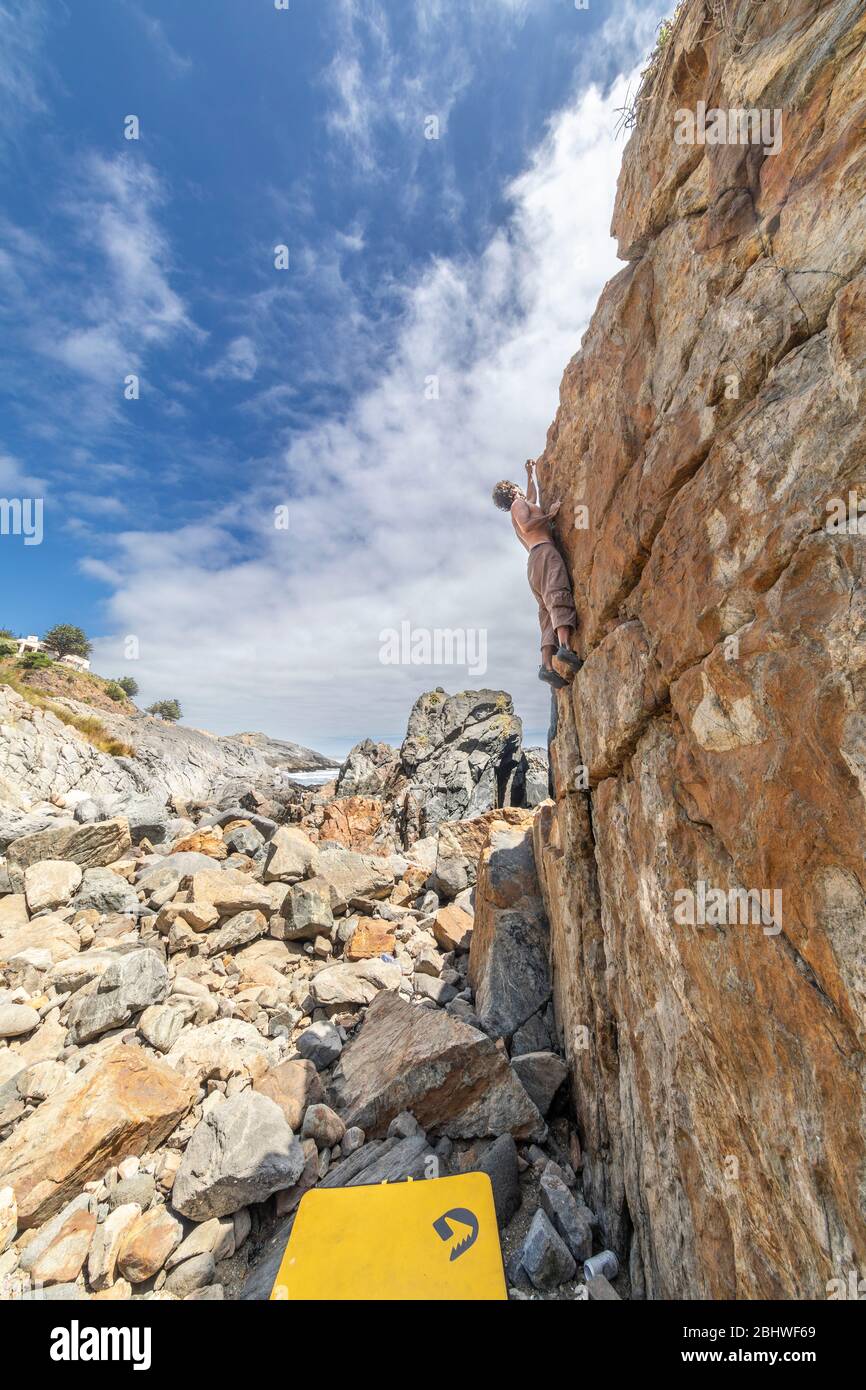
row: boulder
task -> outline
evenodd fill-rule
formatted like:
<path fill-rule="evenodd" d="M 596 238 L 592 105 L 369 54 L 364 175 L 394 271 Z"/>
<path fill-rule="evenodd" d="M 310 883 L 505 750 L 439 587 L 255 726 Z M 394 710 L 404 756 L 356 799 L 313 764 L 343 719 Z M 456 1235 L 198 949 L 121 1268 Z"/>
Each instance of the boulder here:
<path fill-rule="evenodd" d="M 525 1053 L 512 1058 L 512 1068 L 542 1115 L 547 1115 L 557 1092 L 564 1083 L 568 1075 L 568 1068 L 563 1058 L 557 1054 L 549 1052 Z"/>
<path fill-rule="evenodd" d="M 0 939 L 0 967 L 26 951 L 47 951 L 52 961 L 56 962 L 79 950 L 79 938 L 77 930 L 61 914 L 48 914 L 24 925 L 7 930 Z"/>
<path fill-rule="evenodd" d="M 172 1190 L 172 1201 L 176 1210 L 196 1221 L 227 1215 L 250 1203 L 263 1201 L 273 1193 L 292 1186 L 302 1174 L 305 1162 L 304 1153 L 279 1106 L 266 1096 L 254 1091 L 246 1091 L 232 1097 L 206 1115 L 194 1132 L 186 1150 Z"/>
<path fill-rule="evenodd" d="M 231 869 L 211 870 L 193 873 L 191 880 L 191 899 L 196 902 L 212 904 L 222 915 L 229 916 L 248 910 L 259 909 L 267 914 L 271 908 L 271 894 L 266 886 L 257 882 L 247 874 Z"/>
<path fill-rule="evenodd" d="M 29 920 L 29 915 L 26 897 L 23 891 L 19 893 L 11 893 L 5 896 L 0 896 L 0 937 L 17 928 L 26 926 Z"/>
<path fill-rule="evenodd" d="M 95 868 L 85 870 L 79 889 L 72 900 L 72 906 L 78 911 L 91 909 L 101 913 L 116 913 L 134 915 L 139 912 L 139 902 L 136 890 L 124 877 L 106 868 Z"/>
<path fill-rule="evenodd" d="M 396 947 L 396 938 L 384 922 L 373 918 L 361 917 L 347 942 L 344 954 L 347 960 L 354 961 L 379 957 L 384 954 L 393 955 Z"/>
<path fill-rule="evenodd" d="M 227 1080 L 236 1075 L 256 1076 L 264 1074 L 268 1067 L 279 1060 L 276 1045 L 265 1040 L 254 1025 L 239 1019 L 223 1018 L 184 1031 L 167 1054 L 166 1060 L 169 1065 L 200 1084 L 209 1079 Z"/>
<path fill-rule="evenodd" d="M 361 852 L 383 853 L 389 846 L 393 846 L 393 840 L 389 832 L 389 818 L 386 803 L 380 799 L 360 796 L 352 796 L 327 803 L 318 835 L 322 841 L 335 841 L 349 849 Z"/>
<path fill-rule="evenodd" d="M 58 1211 L 72 1194 L 79 1192 L 85 1183 L 101 1177 L 109 1163 L 158 1147 L 191 1108 L 197 1089 L 165 1064 L 151 1059 L 138 1047 L 117 1045 L 86 1067 L 21 1122 L 0 1146 L 0 1186 L 9 1185 L 15 1190 L 21 1230 L 38 1225 Z"/>
<path fill-rule="evenodd" d="M 137 1217 L 127 1226 L 119 1242 L 116 1260 L 116 1273 L 133 1284 L 142 1283 L 152 1278 L 162 1270 L 168 1258 L 183 1238 L 183 1224 L 163 1205 L 158 1205 Z"/>
<path fill-rule="evenodd" d="M 41 860 L 72 861 L 83 869 L 103 867 L 118 860 L 131 845 L 129 826 L 125 818 L 118 818 L 87 825 L 79 825 L 72 821 L 16 839 L 7 848 L 7 865 L 14 892 L 23 891 L 25 869 Z"/>
<path fill-rule="evenodd" d="M 150 1006 L 144 1010 L 138 1021 L 138 1030 L 147 1043 L 161 1053 L 168 1053 L 184 1027 L 185 1019 L 183 1011 L 168 1004 Z"/>
<path fill-rule="evenodd" d="M 208 954 L 221 954 L 248 945 L 264 935 L 268 929 L 268 918 L 261 910 L 254 909 L 238 912 L 227 921 L 218 930 L 207 937 L 206 946 Z"/>
<path fill-rule="evenodd" d="M 314 877 L 303 882 L 294 884 L 284 905 L 285 925 L 282 939 L 293 940 L 314 940 L 320 933 L 329 936 L 335 927 L 332 906 L 332 890 L 325 879 Z"/>
<path fill-rule="evenodd" d="M 416 1007 L 387 992 L 374 999 L 355 1038 L 344 1048 L 331 1080 L 330 1100 L 348 1127 L 359 1125 L 369 1137 L 385 1134 L 392 1119 L 403 1111 L 409 1110 L 428 1133 L 463 1138 L 510 1133 L 519 1138 L 542 1138 L 547 1131 L 542 1118 L 513 1073 L 504 1055 L 487 1036 L 441 1010 Z"/>
<path fill-rule="evenodd" d="M 320 849 L 316 869 L 317 877 L 323 879 L 330 885 L 332 892 L 332 907 L 335 912 L 342 912 L 356 899 L 368 898 L 377 899 L 387 897 L 394 885 L 394 875 L 386 858 L 364 855 L 340 848 L 329 847 Z"/>
<path fill-rule="evenodd" d="M 521 1195 L 517 1149 L 512 1135 L 504 1134 L 495 1139 L 483 1152 L 475 1165 L 475 1170 L 487 1173 L 491 1180 L 498 1225 L 502 1228 L 507 1225 L 520 1207 Z"/>
<path fill-rule="evenodd" d="M 300 1131 L 307 1107 L 322 1101 L 325 1095 L 313 1061 L 290 1059 L 267 1071 L 253 1082 L 253 1088 L 271 1099 L 280 1107 L 291 1129 L 295 1132 Z M 324 1025 L 312 1025 L 319 1028 Z"/>
<path fill-rule="evenodd" d="M 381 990 L 397 991 L 403 978 L 399 964 L 374 959 L 347 963 L 341 962 L 321 970 L 310 980 L 309 991 L 315 1003 L 324 1006 L 360 1004 L 369 1004 Z"/>
<path fill-rule="evenodd" d="M 442 688 L 420 695 L 412 709 L 400 755 L 401 770 L 421 811 L 421 833 L 426 835 L 443 821 L 466 820 L 497 806 L 521 751 L 522 723 L 514 714 L 511 697 L 506 692 L 490 690 L 466 691 L 449 697 Z"/>
<path fill-rule="evenodd" d="M 319 1070 L 327 1068 L 339 1057 L 343 1046 L 339 1031 L 334 1025 L 325 1021 L 312 1023 L 300 1036 L 297 1043 L 297 1049 L 301 1057 L 307 1059 Z"/>
<path fill-rule="evenodd" d="M 312 842 L 303 830 L 296 826 L 281 826 L 275 832 L 270 842 L 270 847 L 264 870 L 264 882 L 277 881 L 291 883 L 315 875 L 319 851 L 317 845 Z"/>
<path fill-rule="evenodd" d="M 536 873 L 532 836 L 532 813 L 527 814 L 523 825 L 513 827 L 503 822 L 492 822 L 479 866 L 474 923 L 469 956 L 469 980 L 475 995 L 475 1010 L 483 1028 L 493 1036 L 508 1038 L 549 1000 L 552 991 L 548 957 L 550 935 Z"/>
<path fill-rule="evenodd" d="M 89 1286 L 95 1291 L 106 1290 L 113 1287 L 119 1249 L 129 1229 L 141 1215 L 141 1209 L 135 1202 L 116 1206 L 96 1227 L 87 1257 L 87 1273 Z"/>
<path fill-rule="evenodd" d="M 78 864 L 62 860 L 46 859 L 30 865 L 24 870 L 24 888 L 27 906 L 31 916 L 46 910 L 53 910 L 66 904 L 76 891 L 82 879 L 82 870 Z"/>
<path fill-rule="evenodd" d="M 573 1278 L 576 1272 L 576 1263 L 567 1246 L 554 1228 L 544 1211 L 539 1208 L 534 1216 L 520 1253 L 520 1264 L 537 1290 L 551 1291 Z"/>
<path fill-rule="evenodd" d="M 32 1032 L 40 1024 L 40 1016 L 38 1011 L 27 1005 L 11 1003 L 4 1004 L 0 1003 L 0 1039 L 15 1038 Z"/>
<path fill-rule="evenodd" d="M 555 1229 L 568 1247 L 575 1261 L 580 1264 L 591 1256 L 593 1245 L 591 1215 L 587 1208 L 579 1206 L 569 1189 L 559 1176 L 551 1170 L 554 1165 L 548 1165 L 541 1177 L 540 1188 L 541 1206 Z"/>
<path fill-rule="evenodd" d="M 474 917 L 453 904 L 439 909 L 435 915 L 432 930 L 438 946 L 445 952 L 451 951 L 466 952 L 470 947 L 474 922 Z"/>
<path fill-rule="evenodd" d="M 169 978 L 165 965 L 155 951 L 143 948 L 119 957 L 100 977 L 93 993 L 79 992 L 69 1011 L 68 1022 L 73 1041 L 79 1045 L 127 1022 L 149 1006 L 161 1002 L 168 992 Z"/>

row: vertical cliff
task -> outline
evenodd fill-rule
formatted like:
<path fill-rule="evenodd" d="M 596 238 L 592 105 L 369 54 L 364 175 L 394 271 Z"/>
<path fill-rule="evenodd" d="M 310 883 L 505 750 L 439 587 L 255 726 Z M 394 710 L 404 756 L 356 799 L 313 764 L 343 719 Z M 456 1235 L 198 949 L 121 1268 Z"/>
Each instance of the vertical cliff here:
<path fill-rule="evenodd" d="M 553 759 L 557 799 L 537 816 L 536 849 L 552 931 L 556 1008 L 574 1079 L 587 1200 L 601 1212 L 606 1240 L 629 1259 L 635 1293 L 658 1298 L 825 1297 L 827 1281 L 866 1268 L 866 1160 L 863 1045 L 866 1008 L 866 425 L 866 6 L 859 0 L 686 0 L 642 90 L 620 177 L 613 226 L 626 267 L 607 285 L 581 347 L 564 374 L 560 407 L 538 467 L 545 498 L 562 498 L 558 537 L 574 580 L 584 667 L 570 690 L 560 693 Z M 763 139 L 731 140 L 746 110 L 765 113 Z M 768 915 L 756 923 L 754 905 L 735 889 L 764 892 Z"/>

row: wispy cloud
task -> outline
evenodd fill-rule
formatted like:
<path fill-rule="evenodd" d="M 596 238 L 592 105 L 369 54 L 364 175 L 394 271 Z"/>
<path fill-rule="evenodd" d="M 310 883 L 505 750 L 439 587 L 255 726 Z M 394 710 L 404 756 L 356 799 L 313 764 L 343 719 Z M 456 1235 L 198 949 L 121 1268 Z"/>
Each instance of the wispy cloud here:
<path fill-rule="evenodd" d="M 0 153 L 17 143 L 19 133 L 28 120 L 46 109 L 41 83 L 44 75 L 41 59 L 41 49 L 50 21 L 48 7 L 40 0 L 0 0 Z"/>
<path fill-rule="evenodd" d="M 442 258 L 403 288 L 402 329 L 378 381 L 359 393 L 348 413 L 297 433 L 283 459 L 264 466 L 240 504 L 214 511 L 208 525 L 174 533 L 128 533 L 115 563 L 126 578 L 109 602 L 116 631 L 140 637 L 142 685 L 182 691 L 195 720 L 222 729 L 251 724 L 308 739 L 399 730 L 416 693 L 440 682 L 452 690 L 468 684 L 467 671 L 381 665 L 379 633 L 408 619 L 414 626 L 483 629 L 488 633 L 489 670 L 481 682 L 511 689 L 535 728 L 547 722 L 547 694 L 534 678 L 538 659 L 534 609 L 509 523 L 491 506 L 490 489 L 498 477 L 521 474 L 523 459 L 541 451 L 564 366 L 575 349 L 601 286 L 617 265 L 608 230 L 619 152 L 613 133 L 626 84 L 622 78 L 607 95 L 592 87 L 556 118 L 523 173 L 506 190 L 512 214 L 477 257 Z M 194 624 L 197 662 L 191 670 L 181 636 Z M 274 528 L 274 507 L 288 505 L 289 530 Z M 107 640 L 98 656 L 116 665 L 120 649 Z"/>

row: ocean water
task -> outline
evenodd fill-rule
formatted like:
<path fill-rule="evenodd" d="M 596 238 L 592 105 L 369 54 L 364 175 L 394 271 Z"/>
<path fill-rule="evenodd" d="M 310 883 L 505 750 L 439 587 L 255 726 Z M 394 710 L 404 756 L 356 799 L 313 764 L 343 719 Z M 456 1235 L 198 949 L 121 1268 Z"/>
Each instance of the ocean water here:
<path fill-rule="evenodd" d="M 329 769 L 321 769 L 299 772 L 289 772 L 285 774 L 291 781 L 310 786 L 321 785 L 335 779 L 339 771 L 339 765 Z"/>

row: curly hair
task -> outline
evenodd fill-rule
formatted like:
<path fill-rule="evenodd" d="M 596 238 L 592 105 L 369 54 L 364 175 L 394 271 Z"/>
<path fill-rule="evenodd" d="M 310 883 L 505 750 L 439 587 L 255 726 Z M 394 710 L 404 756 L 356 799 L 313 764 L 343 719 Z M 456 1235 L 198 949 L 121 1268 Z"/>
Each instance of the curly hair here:
<path fill-rule="evenodd" d="M 519 488 L 515 483 L 505 480 L 497 483 L 492 492 L 492 498 L 496 506 L 502 510 L 509 510 L 516 497 L 519 492 Z"/>

